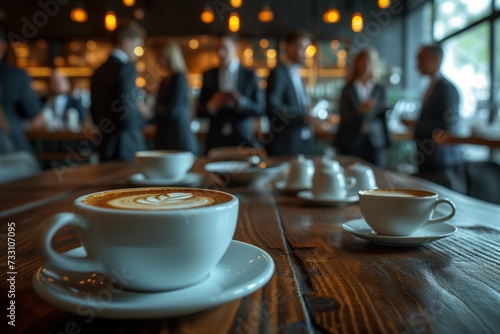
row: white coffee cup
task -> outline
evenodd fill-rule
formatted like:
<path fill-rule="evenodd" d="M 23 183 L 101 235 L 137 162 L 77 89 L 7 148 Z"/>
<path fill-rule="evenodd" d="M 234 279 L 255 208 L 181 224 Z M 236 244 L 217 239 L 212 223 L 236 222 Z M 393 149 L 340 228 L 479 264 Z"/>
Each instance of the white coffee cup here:
<path fill-rule="evenodd" d="M 377 189 L 362 190 L 358 192 L 360 200 L 359 205 L 363 216 L 367 224 L 377 233 L 382 235 L 403 236 L 411 235 L 419 229 L 427 225 L 443 222 L 452 218 L 455 213 L 455 207 L 453 202 L 448 199 L 438 199 L 438 194 L 429 191 L 406 189 Z M 436 208 L 439 204 L 447 204 L 451 210 L 450 214 L 437 218 L 432 218 L 433 214 Z"/>
<path fill-rule="evenodd" d="M 195 155 L 190 152 L 186 151 L 162 150 L 151 150 L 149 151 L 140 151 L 136 152 L 136 164 L 143 175 L 148 179 L 163 179 L 173 181 L 181 180 L 191 168 L 196 158 Z"/>
<path fill-rule="evenodd" d="M 296 160 L 291 162 L 290 167 L 288 174 L 287 181 L 287 188 L 291 188 L 310 189 L 312 186 L 312 179 L 314 172 L 314 164 L 312 160 L 306 159 L 303 155 L 299 155 Z"/>
<path fill-rule="evenodd" d="M 177 289 L 195 284 L 205 279 L 223 256 L 232 240 L 238 217 L 238 199 L 233 195 L 215 190 L 186 188 L 137 188 L 133 189 L 112 190 L 86 195 L 74 200 L 74 213 L 61 213 L 45 221 L 39 236 L 40 249 L 45 256 L 51 269 L 67 272 L 77 272 L 102 273 L 112 278 L 119 275 L 124 289 L 143 291 L 163 291 Z M 56 252 L 52 246 L 52 241 L 56 233 L 65 226 L 74 226 L 78 230 L 81 242 L 88 255 L 84 258 L 75 258 Z M 123 277 L 128 279 L 123 283 Z"/>
<path fill-rule="evenodd" d="M 352 177 L 346 177 L 343 172 L 343 170 L 338 161 L 327 158 L 329 157 L 325 157 L 316 162 L 315 171 L 313 178 L 312 194 L 316 197 L 325 197 L 340 200 L 345 199 L 349 190 L 356 185 L 356 179 Z"/>
<path fill-rule="evenodd" d="M 377 187 L 376 182 L 375 176 L 373 170 L 368 166 L 364 165 L 360 163 L 355 163 L 348 166 L 345 171 L 345 175 L 349 177 L 353 177 L 356 179 L 356 183 L 354 187 L 347 194 L 352 196 L 357 195 L 358 191 L 363 190 L 375 188 Z"/>

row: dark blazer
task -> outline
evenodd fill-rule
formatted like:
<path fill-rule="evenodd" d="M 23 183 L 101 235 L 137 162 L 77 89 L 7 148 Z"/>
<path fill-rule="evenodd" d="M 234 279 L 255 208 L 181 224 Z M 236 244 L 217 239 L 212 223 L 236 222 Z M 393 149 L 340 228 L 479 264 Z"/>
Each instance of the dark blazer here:
<path fill-rule="evenodd" d="M 123 63 L 116 57 L 110 56 L 94 73 L 91 79 L 91 114 L 94 122 L 98 127 L 102 136 L 97 148 L 101 160 L 118 160 L 133 161 L 135 157 L 135 152 L 146 148 L 142 128 L 147 123 L 138 110 L 137 103 L 142 96 L 135 84 L 137 73 L 134 65 L 130 63 Z"/>
<path fill-rule="evenodd" d="M 208 118 L 210 121 L 210 127 L 207 135 L 206 146 L 207 151 L 214 147 L 233 146 L 253 146 L 254 140 L 253 118 L 264 114 L 264 96 L 262 91 L 258 85 L 258 79 L 253 70 L 239 66 L 238 73 L 238 81 L 236 89 L 244 98 L 244 103 L 236 108 L 224 108 L 220 110 L 214 115 L 208 114 L 207 104 L 210 99 L 219 89 L 219 68 L 214 68 L 207 71 L 203 74 L 203 85 L 200 93 L 197 111 L 197 116 L 201 118 Z M 230 122 L 232 129 L 232 134 L 228 136 L 221 133 L 226 122 Z"/>
<path fill-rule="evenodd" d="M 31 88 L 31 78 L 25 72 L 10 66 L 0 60 L 0 77 L 1 101 L 10 130 L 9 135 L 14 145 L 15 151 L 25 151 L 32 152 L 33 150 L 29 142 L 25 137 L 22 122 L 22 118 L 30 119 L 35 117 L 39 111 L 41 106 L 41 102 L 39 98 Z"/>
<path fill-rule="evenodd" d="M 191 119 L 191 113 L 189 97 L 189 89 L 186 77 L 184 73 L 174 73 L 162 81 L 157 96 L 154 122 L 156 125 L 156 132 L 154 138 L 154 149 L 165 149 L 189 151 L 196 155 L 198 152 L 198 144 L 196 136 L 192 132 L 190 127 Z"/>
<path fill-rule="evenodd" d="M 343 88 L 341 93 L 339 109 L 340 115 L 340 121 L 335 138 L 334 146 L 338 148 L 341 154 L 353 155 L 362 157 L 366 155 L 366 150 L 379 150 L 383 149 L 389 144 L 389 140 L 385 122 L 385 112 L 386 96 L 384 87 L 378 84 L 375 84 L 371 93 L 371 98 L 376 102 L 376 108 L 363 116 L 358 111 L 362 102 L 360 99 L 354 83 L 348 83 Z"/>
<path fill-rule="evenodd" d="M 420 171 L 436 171 L 441 168 L 455 166 L 459 165 L 462 161 L 461 149 L 459 145 L 437 145 L 432 140 L 434 130 L 442 130 L 454 133 L 457 129 L 459 121 L 459 114 L 458 110 L 459 100 L 459 95 L 455 86 L 447 78 L 441 78 L 437 83 L 426 101 L 423 103 L 420 115 L 415 127 L 414 137 L 416 142 L 418 155 L 419 167 Z"/>
<path fill-rule="evenodd" d="M 282 64 L 278 64 L 270 73 L 267 81 L 266 98 L 267 105 L 266 110 L 270 125 L 270 131 L 266 146 L 267 153 L 271 156 L 279 156 L 303 154 L 309 153 L 309 143 L 305 142 L 301 137 L 301 133 L 305 127 L 306 108 L 300 103 L 294 87 L 292 79 L 286 66 Z"/>

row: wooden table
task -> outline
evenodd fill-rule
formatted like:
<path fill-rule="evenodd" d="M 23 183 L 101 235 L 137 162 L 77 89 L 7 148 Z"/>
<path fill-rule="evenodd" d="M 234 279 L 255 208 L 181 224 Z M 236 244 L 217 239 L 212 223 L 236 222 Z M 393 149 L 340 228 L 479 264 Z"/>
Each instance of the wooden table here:
<path fill-rule="evenodd" d="M 469 198 L 425 181 L 387 171 L 376 170 L 378 186 L 431 189 L 453 200 L 457 206 L 457 214 L 450 222 L 460 228 L 453 236 L 418 247 L 400 248 L 376 245 L 356 237 L 342 230 L 341 223 L 361 216 L 358 204 L 340 208 L 322 208 L 305 206 L 299 199 L 278 194 L 269 189 L 224 188 L 239 197 L 241 204 L 235 239 L 261 247 L 273 257 L 276 267 L 271 281 L 260 290 L 242 299 L 186 316 L 170 319 L 140 320 L 114 320 L 82 317 L 59 310 L 40 300 L 33 291 L 31 283 L 33 273 L 44 261 L 36 247 L 37 232 L 42 221 L 55 213 L 72 210 L 72 202 L 76 197 L 95 191 L 127 187 L 126 178 L 136 171 L 132 164 L 113 162 L 94 166 L 79 166 L 58 175 L 50 169 L 35 177 L 0 186 L 0 207 L 2 246 L 1 262 L 3 272 L 7 272 L 7 223 L 15 223 L 15 281 L 16 328 L 7 325 L 8 317 L 2 316 L 2 328 L 14 333 L 60 333 L 64 332 L 87 333 L 267 333 L 498 333 L 500 323 L 500 207 Z M 60 232 L 53 245 L 60 250 L 68 250 L 78 246 L 74 230 Z M 7 314 L 7 281 L 4 275 L 1 281 L 3 314 Z M 356 160 L 340 156 L 340 161 L 344 166 Z M 200 172 L 205 160 L 200 158 L 194 168 Z"/>
<path fill-rule="evenodd" d="M 439 131 L 434 134 L 433 139 L 438 144 L 464 144 L 485 146 L 491 149 L 500 149 L 500 137 L 494 137 L 490 138 L 477 135 L 463 136 L 458 136 L 448 132 L 443 131 Z"/>

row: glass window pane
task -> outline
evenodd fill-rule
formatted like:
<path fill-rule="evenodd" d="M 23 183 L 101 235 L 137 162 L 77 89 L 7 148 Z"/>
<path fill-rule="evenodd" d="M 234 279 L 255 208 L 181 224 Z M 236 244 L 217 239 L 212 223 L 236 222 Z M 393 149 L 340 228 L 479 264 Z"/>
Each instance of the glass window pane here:
<path fill-rule="evenodd" d="M 434 33 L 434 37 L 436 40 L 440 40 L 454 32 L 455 32 L 480 19 L 491 13 L 491 0 L 435 0 L 435 12 Z"/>
<path fill-rule="evenodd" d="M 493 79 L 493 90 L 494 94 L 493 99 L 494 105 L 494 109 L 496 109 L 496 113 L 493 114 L 493 119 L 500 122 L 500 19 L 497 19 L 494 24 L 495 28 L 495 50 L 494 48 L 495 71 Z M 500 0 L 496 0 L 499 7 L 500 5 Z"/>
<path fill-rule="evenodd" d="M 443 44 L 444 56 L 442 72 L 457 85 L 461 94 L 461 114 L 467 119 L 482 117 L 488 117 L 489 112 L 490 84 L 490 46 L 489 42 L 490 30 L 489 22 L 485 22 L 477 26 L 447 40 Z"/>

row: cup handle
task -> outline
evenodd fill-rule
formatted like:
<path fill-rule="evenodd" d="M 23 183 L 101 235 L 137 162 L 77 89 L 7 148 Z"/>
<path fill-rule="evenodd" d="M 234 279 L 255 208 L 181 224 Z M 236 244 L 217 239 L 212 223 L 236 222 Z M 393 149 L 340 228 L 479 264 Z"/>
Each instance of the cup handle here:
<path fill-rule="evenodd" d="M 347 190 L 351 190 L 356 184 L 356 179 L 353 177 L 348 177 L 344 178 L 346 179 L 346 188 Z"/>
<path fill-rule="evenodd" d="M 442 217 L 434 218 L 430 218 L 427 224 L 432 224 L 436 223 L 443 222 L 450 219 L 454 216 L 456 211 L 454 203 L 450 200 L 446 198 L 442 199 L 439 199 L 435 201 L 432 207 L 431 213 L 431 217 L 436 208 L 441 204 L 447 204 L 451 207 L 451 212 L 447 215 Z"/>
<path fill-rule="evenodd" d="M 44 222 L 41 228 L 38 241 L 40 250 L 47 260 L 48 263 L 57 269 L 76 272 L 102 272 L 102 268 L 100 264 L 88 257 L 80 258 L 64 255 L 54 250 L 52 246 L 52 241 L 56 233 L 65 226 L 73 226 L 81 231 L 85 231 L 87 227 L 83 219 L 78 215 L 71 213 L 60 213 L 50 218 Z"/>

